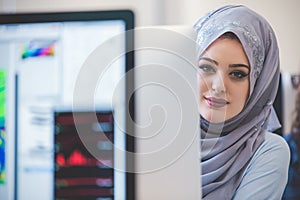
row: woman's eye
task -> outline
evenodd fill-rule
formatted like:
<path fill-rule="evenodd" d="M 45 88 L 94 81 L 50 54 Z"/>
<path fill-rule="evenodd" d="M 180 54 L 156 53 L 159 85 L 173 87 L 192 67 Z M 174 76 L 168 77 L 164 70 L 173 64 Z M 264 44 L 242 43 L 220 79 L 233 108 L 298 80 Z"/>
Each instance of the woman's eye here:
<path fill-rule="evenodd" d="M 241 80 L 248 76 L 248 74 L 244 72 L 240 71 L 234 71 L 230 73 L 230 75 L 233 79 L 240 80 Z"/>
<path fill-rule="evenodd" d="M 214 73 L 215 71 L 215 70 L 212 66 L 208 65 L 200 65 L 199 68 L 200 70 L 206 73 Z"/>

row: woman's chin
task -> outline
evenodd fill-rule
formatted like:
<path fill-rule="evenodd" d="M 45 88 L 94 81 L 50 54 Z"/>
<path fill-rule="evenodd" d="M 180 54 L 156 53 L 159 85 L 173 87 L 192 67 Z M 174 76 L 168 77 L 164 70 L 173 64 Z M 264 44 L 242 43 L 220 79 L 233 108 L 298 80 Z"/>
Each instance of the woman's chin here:
<path fill-rule="evenodd" d="M 205 114 L 200 113 L 201 116 L 206 120 L 212 123 L 222 123 L 226 121 L 227 120 L 227 116 L 223 113 L 213 113 L 215 114 L 207 113 L 206 114 L 204 113 Z"/>

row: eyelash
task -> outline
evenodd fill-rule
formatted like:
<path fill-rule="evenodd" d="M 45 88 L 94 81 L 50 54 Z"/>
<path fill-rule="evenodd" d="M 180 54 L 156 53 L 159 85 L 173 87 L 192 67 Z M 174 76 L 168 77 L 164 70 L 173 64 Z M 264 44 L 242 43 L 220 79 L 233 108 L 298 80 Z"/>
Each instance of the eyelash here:
<path fill-rule="evenodd" d="M 236 70 L 237 71 L 233 71 L 229 73 L 229 77 L 230 77 L 234 80 L 238 80 L 236 81 L 242 80 L 248 76 L 248 74 L 242 71 Z M 216 71 L 214 67 L 206 64 L 202 64 L 204 65 L 200 65 L 199 68 L 203 73 L 210 74 L 216 73 Z"/>

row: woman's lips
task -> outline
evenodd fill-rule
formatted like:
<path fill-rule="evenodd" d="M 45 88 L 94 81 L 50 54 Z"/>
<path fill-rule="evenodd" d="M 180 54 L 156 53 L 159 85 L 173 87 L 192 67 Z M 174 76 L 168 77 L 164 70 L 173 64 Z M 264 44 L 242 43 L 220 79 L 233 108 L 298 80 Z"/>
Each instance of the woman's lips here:
<path fill-rule="evenodd" d="M 229 102 L 228 103 L 225 99 L 221 99 L 212 97 L 204 97 L 206 101 L 209 106 L 217 108 L 221 108 L 227 105 Z"/>

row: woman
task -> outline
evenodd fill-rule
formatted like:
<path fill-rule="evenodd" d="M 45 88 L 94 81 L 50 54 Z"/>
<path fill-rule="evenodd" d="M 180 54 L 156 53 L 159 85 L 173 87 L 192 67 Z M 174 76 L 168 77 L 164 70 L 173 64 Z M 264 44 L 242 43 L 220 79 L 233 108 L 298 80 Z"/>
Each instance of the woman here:
<path fill-rule="evenodd" d="M 277 199 L 281 199 L 287 180 L 289 157 L 289 149 L 284 139 L 280 136 L 270 132 L 280 127 L 272 105 L 275 98 L 278 86 L 280 70 L 279 65 L 279 52 L 274 32 L 266 20 L 256 13 L 245 6 L 225 6 L 207 14 L 194 25 L 197 32 L 197 42 L 199 46 L 199 63 L 198 82 L 200 94 L 199 99 L 199 111 L 201 118 L 201 155 L 202 177 L 202 193 L 203 199 Z"/>
<path fill-rule="evenodd" d="M 300 152 L 300 85 L 298 81 L 296 86 L 295 84 L 293 88 L 297 89 L 297 94 L 295 104 L 295 108 L 294 112 L 292 125 L 290 134 L 285 135 L 285 138 L 288 143 L 289 146 L 291 151 L 291 158 L 290 163 L 289 174 L 288 183 L 283 196 L 283 199 L 288 200 L 296 200 L 300 199 L 300 158 L 299 160 Z"/>

